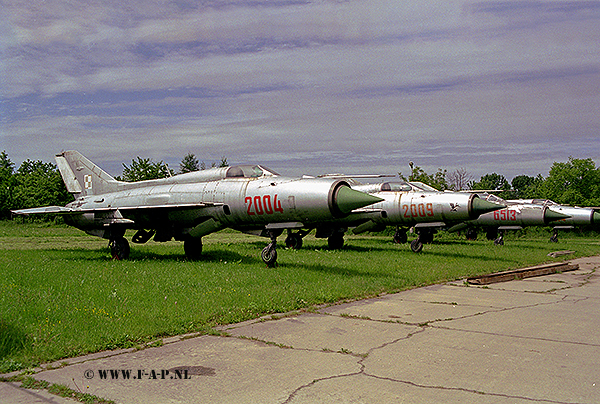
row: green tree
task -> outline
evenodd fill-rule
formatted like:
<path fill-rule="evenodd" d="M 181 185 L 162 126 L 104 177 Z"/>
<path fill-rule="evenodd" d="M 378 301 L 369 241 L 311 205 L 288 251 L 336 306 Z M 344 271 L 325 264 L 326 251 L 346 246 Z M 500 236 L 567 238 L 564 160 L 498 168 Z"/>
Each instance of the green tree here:
<path fill-rule="evenodd" d="M 448 189 L 448 185 L 446 180 L 446 176 L 447 170 L 443 170 L 439 167 L 437 172 L 433 174 L 429 174 L 420 167 L 415 165 L 413 162 L 409 162 L 409 166 L 411 170 L 411 174 L 407 177 L 409 178 L 403 176 L 401 172 L 399 175 L 403 180 L 408 181 L 416 181 L 421 182 L 442 191 Z"/>
<path fill-rule="evenodd" d="M 509 199 L 514 198 L 514 194 L 511 189 L 511 186 L 507 179 L 502 175 L 495 173 L 483 175 L 478 182 L 474 182 L 470 185 L 472 190 L 479 190 L 498 191 L 494 192 L 501 198 Z"/>
<path fill-rule="evenodd" d="M 10 160 L 5 150 L 0 155 L 0 218 L 4 219 L 10 217 L 10 210 L 12 207 L 12 197 L 16 183 L 16 179 L 14 176 L 14 163 Z"/>
<path fill-rule="evenodd" d="M 200 170 L 200 167 L 199 162 L 195 155 L 192 153 L 188 153 L 183 159 L 180 163 L 180 173 L 186 173 Z"/>
<path fill-rule="evenodd" d="M 600 206 L 600 168 L 597 168 L 594 162 L 591 158 L 583 159 L 577 159 L 570 157 L 568 162 L 555 162 L 550 170 L 549 175 L 539 188 L 540 193 L 543 198 L 551 199 L 558 203 L 576 206 Z"/>
<path fill-rule="evenodd" d="M 63 182 L 61 175 L 54 164 L 37 161 L 26 160 L 21 165 L 14 175 L 15 181 L 14 191 L 12 195 L 11 209 L 16 209 L 55 205 L 62 206 L 73 200 L 72 196 L 67 190 Z"/>
<path fill-rule="evenodd" d="M 540 186 L 544 183 L 544 178 L 539 174 L 535 177 L 524 175 L 515 176 L 511 182 L 513 193 L 515 198 L 522 199 L 529 199 L 542 198 L 540 190 Z"/>
<path fill-rule="evenodd" d="M 130 167 L 123 163 L 123 175 L 117 178 L 123 181 L 134 182 L 154 179 L 165 178 L 174 175 L 174 172 L 169 168 L 167 164 L 161 161 L 155 163 L 149 158 L 144 159 L 138 156 L 136 160 L 132 160 Z"/>

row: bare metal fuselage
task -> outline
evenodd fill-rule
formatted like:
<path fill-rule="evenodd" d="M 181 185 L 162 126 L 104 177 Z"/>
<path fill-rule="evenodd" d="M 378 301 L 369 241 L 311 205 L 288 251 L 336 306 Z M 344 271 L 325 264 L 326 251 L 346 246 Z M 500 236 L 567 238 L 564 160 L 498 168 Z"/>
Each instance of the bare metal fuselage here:
<path fill-rule="evenodd" d="M 277 223 L 286 223 L 293 227 L 308 226 L 330 220 L 337 215 L 342 217 L 344 212 L 336 211 L 335 192 L 344 182 L 325 179 L 297 179 L 281 177 L 247 178 L 229 178 L 205 182 L 178 182 L 175 176 L 173 179 L 155 180 L 122 190 L 103 194 L 81 197 L 66 207 L 83 213 L 67 216 L 68 223 L 97 236 L 110 238 L 109 226 L 116 225 L 137 229 L 153 229 L 180 239 L 189 234 L 199 237 L 222 228 L 230 227 L 238 229 L 261 229 Z M 209 220 L 212 225 L 203 229 L 202 223 Z"/>

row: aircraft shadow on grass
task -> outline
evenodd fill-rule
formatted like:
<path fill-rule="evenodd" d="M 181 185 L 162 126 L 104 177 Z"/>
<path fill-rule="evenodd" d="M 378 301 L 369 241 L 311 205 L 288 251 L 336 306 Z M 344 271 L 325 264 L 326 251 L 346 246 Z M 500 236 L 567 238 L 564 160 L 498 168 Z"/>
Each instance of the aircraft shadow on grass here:
<path fill-rule="evenodd" d="M 30 341 L 25 331 L 9 322 L 8 319 L 0 318 L 0 360 L 23 350 L 26 346 L 30 345 Z"/>

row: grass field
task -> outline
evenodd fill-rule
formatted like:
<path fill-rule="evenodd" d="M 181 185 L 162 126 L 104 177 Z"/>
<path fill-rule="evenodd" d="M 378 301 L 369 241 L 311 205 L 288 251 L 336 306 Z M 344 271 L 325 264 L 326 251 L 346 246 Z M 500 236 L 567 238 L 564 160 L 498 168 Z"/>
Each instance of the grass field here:
<path fill-rule="evenodd" d="M 546 257 L 549 252 L 569 249 L 577 252 L 563 259 L 600 254 L 599 240 L 563 233 L 558 244 L 548 242 L 549 232 L 539 232 L 529 238 L 507 235 L 505 246 L 499 247 L 486 240 L 468 241 L 455 235 L 441 234 L 419 254 L 412 253 L 408 245 L 393 245 L 390 235 L 347 236 L 344 250 L 328 250 L 326 240 L 305 237 L 303 249 L 298 251 L 280 248 L 277 268 L 267 268 L 260 258 L 260 252 L 269 240 L 230 231 L 219 232 L 204 238 L 203 260 L 194 262 L 185 260 L 182 243 L 176 242 L 132 245 L 131 258 L 126 261 L 110 260 L 106 240 L 88 236 L 77 229 L 47 224 L 23 224 L 0 221 L 0 372 L 4 373 L 59 359 L 102 350 L 142 345 L 161 337 L 191 332 L 208 332 L 213 325 L 242 321 L 271 313 L 279 313 L 350 299 L 357 299 L 475 275 L 559 260 Z"/>

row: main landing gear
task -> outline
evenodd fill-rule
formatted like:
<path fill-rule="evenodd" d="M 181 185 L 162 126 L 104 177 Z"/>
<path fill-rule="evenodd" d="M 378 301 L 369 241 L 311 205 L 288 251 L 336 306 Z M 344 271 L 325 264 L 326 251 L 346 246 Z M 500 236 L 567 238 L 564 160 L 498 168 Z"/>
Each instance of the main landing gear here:
<path fill-rule="evenodd" d="M 276 247 L 277 249 L 277 237 L 282 233 L 282 229 L 277 231 L 269 231 L 269 235 L 271 242 L 263 249 L 261 253 L 261 257 L 263 261 L 268 267 L 272 267 L 276 266 L 277 254 Z M 301 237 L 300 239 L 300 246 L 301 244 Z"/>
<path fill-rule="evenodd" d="M 418 233 L 418 237 L 411 242 L 411 250 L 416 253 L 422 252 L 423 244 L 429 244 L 433 242 L 433 237 L 436 231 L 428 228 L 421 228 Z"/>
<path fill-rule="evenodd" d="M 404 244 L 408 242 L 407 229 L 405 228 L 401 228 L 397 225 L 396 230 L 396 231 L 393 237 L 393 242 L 397 244 Z"/>
<path fill-rule="evenodd" d="M 285 240 L 285 244 L 287 248 L 294 249 L 298 250 L 302 248 L 303 242 L 303 238 L 312 230 L 300 230 L 295 233 L 290 229 L 288 229 L 287 236 Z"/>
<path fill-rule="evenodd" d="M 329 249 L 334 250 L 342 249 L 344 245 L 344 236 L 346 229 L 328 228 L 318 228 L 315 237 L 318 238 L 327 238 Z M 295 233 L 288 229 L 288 234 L 285 240 L 286 247 L 292 249 L 301 249 L 302 245 L 302 240 L 306 235 L 310 233 L 311 229 L 307 230 L 301 230 Z"/>
<path fill-rule="evenodd" d="M 124 238 L 125 231 L 124 229 L 120 229 L 111 229 L 109 240 L 109 246 L 112 258 L 115 260 L 125 260 L 129 257 L 130 251 L 130 247 L 128 241 Z"/>
<path fill-rule="evenodd" d="M 200 237 L 196 238 L 192 237 L 189 237 L 184 240 L 184 251 L 187 258 L 191 260 L 198 260 L 201 258 L 202 250 L 202 240 Z"/>

